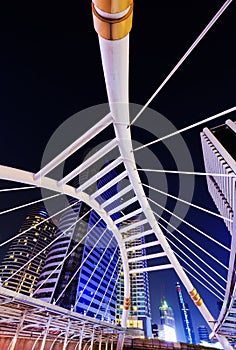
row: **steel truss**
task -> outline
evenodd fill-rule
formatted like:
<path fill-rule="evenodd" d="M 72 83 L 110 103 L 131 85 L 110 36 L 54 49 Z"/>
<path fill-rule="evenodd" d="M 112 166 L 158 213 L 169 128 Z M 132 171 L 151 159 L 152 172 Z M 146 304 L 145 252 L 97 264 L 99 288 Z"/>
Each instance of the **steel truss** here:
<path fill-rule="evenodd" d="M 89 344 L 90 346 L 92 342 L 104 342 L 110 344 L 117 341 L 119 334 L 123 334 L 125 329 L 100 320 L 79 314 L 73 311 L 67 310 L 61 307 L 18 293 L 2 287 L 0 287 L 0 337 L 12 337 L 10 350 L 13 350 L 16 344 L 18 339 L 22 338 L 27 339 L 34 339 L 35 344 L 40 340 L 45 342 L 47 341 L 52 342 L 51 348 L 57 340 L 62 340 L 66 346 L 71 342 L 77 342 L 77 349 L 82 349 L 82 345 Z"/>

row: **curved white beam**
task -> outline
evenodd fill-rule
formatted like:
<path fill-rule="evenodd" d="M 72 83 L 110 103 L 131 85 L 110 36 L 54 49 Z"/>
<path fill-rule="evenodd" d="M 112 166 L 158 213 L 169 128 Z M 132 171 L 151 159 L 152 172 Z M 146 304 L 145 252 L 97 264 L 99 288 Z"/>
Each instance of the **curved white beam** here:
<path fill-rule="evenodd" d="M 77 199 L 82 201 L 92 208 L 104 221 L 109 229 L 113 232 L 118 244 L 120 251 L 124 274 L 124 297 L 129 298 L 130 289 L 129 272 L 128 260 L 124 242 L 120 233 L 117 227 L 106 211 L 102 208 L 97 201 L 84 192 L 76 192 L 76 189 L 74 187 L 67 185 L 59 186 L 57 180 L 52 179 L 47 177 L 43 177 L 36 180 L 33 173 L 26 171 L 6 166 L 0 165 L 0 179 L 13 181 L 15 182 L 34 185 L 38 187 L 44 188 L 73 197 Z"/>
<path fill-rule="evenodd" d="M 124 163 L 128 176 L 140 205 L 152 229 L 175 270 L 196 305 L 212 330 L 214 329 L 215 320 L 207 308 L 188 277 L 168 243 L 153 214 L 143 188 L 138 172 L 134 156 L 131 138 L 130 128 L 128 126 L 130 122 L 129 115 L 128 80 L 128 67 L 129 45 L 129 34 L 120 40 L 109 40 L 99 37 L 100 48 L 105 79 L 109 103 L 114 127 L 120 153 Z M 225 349 L 231 348 L 226 338 L 216 335 Z"/>

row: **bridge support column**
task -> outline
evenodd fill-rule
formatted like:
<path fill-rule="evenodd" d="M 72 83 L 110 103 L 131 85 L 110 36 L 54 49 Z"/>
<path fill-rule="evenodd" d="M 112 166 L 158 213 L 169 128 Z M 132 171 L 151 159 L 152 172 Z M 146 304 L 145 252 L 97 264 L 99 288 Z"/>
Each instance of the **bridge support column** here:
<path fill-rule="evenodd" d="M 108 344 L 109 340 L 107 338 L 105 345 L 105 350 L 108 350 Z"/>
<path fill-rule="evenodd" d="M 99 343 L 98 350 L 101 350 L 102 342 L 102 333 L 99 337 Z"/>
<path fill-rule="evenodd" d="M 40 350 L 44 350 L 45 346 L 48 333 L 51 321 L 51 317 L 50 315 L 47 323 L 46 328 L 44 332 L 44 334 L 41 345 Z"/>
<path fill-rule="evenodd" d="M 93 350 L 94 337 L 95 333 L 95 326 L 93 329 L 91 340 L 90 350 Z"/>
<path fill-rule="evenodd" d="M 124 342 L 125 334 L 126 333 L 120 333 L 118 337 L 116 350 L 122 350 Z"/>
<path fill-rule="evenodd" d="M 36 339 L 31 350 L 34 350 L 41 336 L 41 333 Z M 51 350 L 51 349 L 52 348 L 48 349 Z"/>
<path fill-rule="evenodd" d="M 81 350 L 82 348 L 83 335 L 84 331 L 85 325 L 83 325 L 80 332 L 80 336 L 78 350 Z M 77 349 L 77 346 L 76 347 Z"/>
<path fill-rule="evenodd" d="M 111 341 L 110 350 L 113 350 L 113 338 L 112 336 Z"/>
<path fill-rule="evenodd" d="M 63 345 L 63 349 L 61 350 L 66 350 L 68 338 L 70 326 L 70 322 L 69 320 L 68 325 L 66 331 L 64 340 Z"/>
<path fill-rule="evenodd" d="M 25 312 L 22 316 L 20 323 L 19 323 L 15 334 L 10 344 L 9 345 L 8 350 L 14 350 L 15 348 L 16 343 L 20 332 L 23 327 L 24 319 L 25 321 Z"/>

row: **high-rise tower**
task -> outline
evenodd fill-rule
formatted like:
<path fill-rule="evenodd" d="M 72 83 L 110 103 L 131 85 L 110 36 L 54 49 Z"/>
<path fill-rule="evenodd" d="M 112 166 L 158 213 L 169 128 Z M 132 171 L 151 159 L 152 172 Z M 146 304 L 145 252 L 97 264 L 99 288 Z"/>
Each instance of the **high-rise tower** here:
<path fill-rule="evenodd" d="M 192 322 L 190 314 L 190 311 L 187 303 L 185 303 L 183 297 L 181 289 L 179 282 L 176 283 L 176 288 L 178 299 L 181 314 L 186 340 L 187 343 L 195 344 L 196 343 L 195 338 Z"/>
<path fill-rule="evenodd" d="M 158 330 L 159 338 L 167 341 L 171 341 L 176 342 L 176 336 L 175 323 L 174 316 L 172 308 L 168 306 L 167 302 L 164 298 L 163 300 L 160 307 L 159 306 L 160 314 L 160 325 L 158 326 Z"/>
<path fill-rule="evenodd" d="M 10 289 L 24 294 L 29 295 L 34 291 L 44 264 L 48 251 L 48 249 L 43 250 L 52 240 L 55 234 L 57 227 L 49 218 L 49 215 L 43 206 L 35 205 L 29 212 L 24 221 L 19 231 L 20 236 L 14 239 L 0 266 L 1 276 L 3 286 Z M 32 259 L 36 254 L 36 258 Z"/>
<path fill-rule="evenodd" d="M 208 189 L 219 211 L 223 217 L 228 218 L 228 220 L 224 220 L 227 227 L 232 235 L 233 229 L 233 218 L 235 218 L 236 204 L 235 198 L 236 194 L 236 123 L 228 119 L 225 124 L 212 128 L 213 129 L 204 128 L 201 134 L 201 139 L 204 158 L 205 168 L 207 173 L 211 174 L 234 175 L 231 177 L 209 175 L 207 178 Z"/>
<path fill-rule="evenodd" d="M 128 325 L 129 328 L 137 328 L 143 330 L 145 337 L 152 337 L 151 315 L 149 289 L 148 272 L 142 272 L 140 273 L 133 273 L 130 277 L 131 297 Z M 145 243 L 144 237 L 140 237 L 126 242 L 126 248 L 134 248 L 133 250 L 128 252 L 128 256 L 130 263 L 130 269 L 141 269 L 147 267 L 147 262 L 141 259 L 145 254 L 145 249 L 135 249 L 135 247 Z M 122 314 L 123 300 L 123 285 L 122 272 L 118 281 L 117 292 L 117 315 L 116 320 L 119 325 L 121 318 Z M 142 226 L 138 226 L 123 233 L 124 238 L 139 234 L 144 230 Z M 132 224 L 140 220 L 139 216 L 122 222 L 121 228 Z M 134 259 L 133 263 L 130 259 Z"/>
<path fill-rule="evenodd" d="M 54 244 L 52 245 L 39 281 L 38 290 L 35 296 L 49 302 L 54 302 L 59 305 L 68 309 L 72 308 L 78 312 L 94 317 L 115 321 L 115 302 L 116 298 L 115 287 L 117 275 L 119 252 L 117 248 L 117 243 L 111 231 L 107 229 L 105 223 L 100 219 L 99 215 L 85 204 L 81 202 L 77 203 L 72 198 L 68 199 L 74 205 L 65 211 L 60 220 L 59 228 L 56 234 L 58 238 Z M 108 173 L 95 184 L 95 191 L 101 188 L 118 174 L 113 170 Z M 103 192 L 98 199 L 101 203 L 109 199 L 117 193 L 116 185 Z M 113 218 L 119 218 L 120 214 L 115 212 Z M 114 201 L 109 208 L 112 208 L 118 204 Z"/>
<path fill-rule="evenodd" d="M 200 342 L 205 342 L 209 343 L 211 342 L 209 338 L 209 333 L 207 327 L 203 325 L 200 325 L 198 328 L 198 333 Z"/>
<path fill-rule="evenodd" d="M 228 119 L 226 123 L 210 129 L 204 128 L 201 134 L 201 139 L 203 151 L 205 167 L 207 174 L 207 179 L 208 189 L 220 213 L 224 217 L 224 221 L 231 235 L 231 247 L 229 261 L 229 266 L 227 280 L 227 287 L 225 292 L 225 296 L 217 322 L 215 326 L 217 330 L 231 338 L 235 339 L 236 319 L 235 321 L 236 307 L 236 282 L 235 278 L 236 264 L 236 123 Z"/>

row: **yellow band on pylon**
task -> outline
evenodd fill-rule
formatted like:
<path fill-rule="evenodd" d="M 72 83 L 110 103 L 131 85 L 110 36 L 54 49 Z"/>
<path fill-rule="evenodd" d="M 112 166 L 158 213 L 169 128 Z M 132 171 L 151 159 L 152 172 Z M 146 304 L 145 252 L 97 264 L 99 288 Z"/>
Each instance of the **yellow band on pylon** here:
<path fill-rule="evenodd" d="M 197 306 L 201 306 L 203 304 L 203 300 L 201 299 L 199 294 L 195 288 L 193 290 L 189 292 L 190 295 L 192 299 Z"/>
<path fill-rule="evenodd" d="M 124 298 L 123 308 L 126 310 L 129 310 L 130 304 L 130 298 Z"/>
<path fill-rule="evenodd" d="M 193 290 L 189 292 L 189 293 L 191 297 L 197 294 L 197 290 L 194 288 Z"/>
<path fill-rule="evenodd" d="M 201 306 L 203 304 L 203 300 L 200 298 L 199 300 L 194 303 L 198 306 Z"/>
<path fill-rule="evenodd" d="M 108 13 L 113 14 L 121 12 L 127 10 L 130 5 L 132 1 L 132 0 L 93 0 L 94 5 L 100 9 L 101 10 Z"/>
<path fill-rule="evenodd" d="M 105 18 L 98 14 L 98 13 L 95 8 L 94 3 L 92 3 L 92 8 L 94 25 L 95 29 L 99 36 L 103 37 L 104 39 L 111 40 L 117 40 L 121 39 L 127 35 L 130 31 L 132 27 L 133 9 L 133 4 L 131 1 L 129 10 L 127 14 L 119 19 L 111 19 Z"/>

